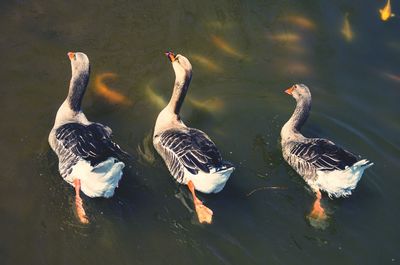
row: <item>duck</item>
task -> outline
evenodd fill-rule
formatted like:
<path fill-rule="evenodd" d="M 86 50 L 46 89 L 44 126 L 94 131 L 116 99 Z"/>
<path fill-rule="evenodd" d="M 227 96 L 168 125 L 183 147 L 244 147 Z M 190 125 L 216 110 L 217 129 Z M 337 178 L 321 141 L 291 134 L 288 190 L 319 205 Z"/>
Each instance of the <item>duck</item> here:
<path fill-rule="evenodd" d="M 332 142 L 332 141 L 322 138 L 308 138 L 302 135 L 300 131 L 308 118 L 311 108 L 311 93 L 308 87 L 303 84 L 296 84 L 285 90 L 285 93 L 292 96 L 297 102 L 294 112 L 290 118 L 284 125 L 281 130 L 281 145 L 284 160 L 302 177 L 316 195 L 316 199 L 309 217 L 318 220 L 323 220 L 327 218 L 325 211 L 320 202 L 322 197 L 321 191 L 326 192 L 330 198 L 348 197 L 356 187 L 366 169 L 374 164 L 366 159 L 360 159 L 355 155 Z"/>
<path fill-rule="evenodd" d="M 204 205 L 202 201 L 197 197 L 195 191 L 208 194 L 220 192 L 224 187 L 234 169 L 233 164 L 222 159 L 221 153 L 215 144 L 206 133 L 198 129 L 186 126 L 182 120 L 180 115 L 180 111 L 191 81 L 192 75 L 192 66 L 189 60 L 185 56 L 171 52 L 164 53 L 171 62 L 175 75 L 175 80 L 172 95 L 168 103 L 159 114 L 155 124 L 153 136 L 153 144 L 157 152 L 163 159 L 170 173 L 177 182 L 187 186 L 192 196 L 195 209 L 199 222 L 208 224 L 212 222 L 213 211 Z"/>
<path fill-rule="evenodd" d="M 63 179 L 75 189 L 75 202 L 76 212 L 80 222 L 86 224 L 90 222 L 84 209 L 82 199 L 80 195 L 81 190 L 89 198 L 100 197 L 109 198 L 113 196 L 115 191 L 122 176 L 125 164 L 122 160 L 130 156 L 123 150 L 112 139 L 112 130 L 107 126 L 94 122 L 88 120 L 82 110 L 82 100 L 86 90 L 89 81 L 90 71 L 90 63 L 87 55 L 81 52 L 68 52 L 68 56 L 70 60 L 72 72 L 68 94 L 66 98 L 59 108 L 56 115 L 54 125 L 49 134 L 48 140 L 51 148 L 58 157 L 58 166 L 59 172 Z"/>

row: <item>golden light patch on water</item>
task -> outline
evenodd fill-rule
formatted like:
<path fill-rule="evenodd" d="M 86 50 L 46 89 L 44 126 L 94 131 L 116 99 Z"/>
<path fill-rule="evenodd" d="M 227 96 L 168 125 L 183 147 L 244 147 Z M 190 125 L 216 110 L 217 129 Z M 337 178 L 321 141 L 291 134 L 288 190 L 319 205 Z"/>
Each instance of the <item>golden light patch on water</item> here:
<path fill-rule="evenodd" d="M 346 13 L 344 18 L 343 25 L 341 31 L 341 32 L 343 36 L 346 41 L 351 42 L 353 40 L 354 36 L 354 34 L 351 28 L 350 22 L 349 19 L 349 15 L 350 14 Z"/>
<path fill-rule="evenodd" d="M 114 80 L 117 78 L 117 74 L 110 72 L 106 72 L 104 73 L 98 74 L 95 76 L 94 87 L 94 93 L 103 98 L 110 103 L 115 104 L 117 104 L 129 106 L 133 104 L 131 100 L 121 93 L 112 89 L 109 87 L 104 83 L 106 79 L 110 80 Z"/>
<path fill-rule="evenodd" d="M 300 35 L 298 33 L 290 32 L 281 32 L 283 33 L 269 34 L 267 37 L 271 40 L 279 42 L 290 43 L 297 43 L 302 39 Z"/>
<path fill-rule="evenodd" d="M 213 112 L 222 110 L 224 106 L 224 102 L 220 99 L 215 97 L 205 100 L 199 100 L 191 98 L 188 98 L 188 101 L 196 108 L 204 110 Z"/>
<path fill-rule="evenodd" d="M 234 48 L 226 41 L 220 37 L 216 36 L 217 35 L 212 35 L 211 38 L 212 43 L 222 51 L 226 54 L 240 59 L 244 58 L 244 55 Z"/>
<path fill-rule="evenodd" d="M 209 58 L 199 54 L 194 54 L 189 57 L 192 59 L 204 68 L 210 71 L 218 73 L 222 73 L 223 71 L 223 70 L 216 62 Z"/>
<path fill-rule="evenodd" d="M 387 2 L 383 9 L 379 9 L 380 17 L 382 21 L 386 21 L 390 18 L 395 16 L 392 12 L 391 8 L 391 4 L 390 0 L 387 0 Z"/>
<path fill-rule="evenodd" d="M 147 85 L 145 89 L 145 93 L 151 103 L 152 103 L 160 109 L 163 109 L 167 104 L 168 103 L 163 97 L 156 93 L 150 85 Z"/>
<path fill-rule="evenodd" d="M 304 16 L 298 15 L 290 15 L 283 17 L 283 19 L 282 20 L 289 23 L 297 26 L 303 29 L 310 30 L 315 30 L 316 28 L 316 24 L 310 19 Z"/>

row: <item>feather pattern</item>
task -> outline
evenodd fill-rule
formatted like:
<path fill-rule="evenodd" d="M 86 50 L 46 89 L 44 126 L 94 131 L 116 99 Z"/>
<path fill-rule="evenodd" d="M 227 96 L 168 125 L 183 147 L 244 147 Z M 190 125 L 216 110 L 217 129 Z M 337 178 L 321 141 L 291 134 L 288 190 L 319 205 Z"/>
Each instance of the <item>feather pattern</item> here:
<path fill-rule="evenodd" d="M 332 142 L 328 140 L 320 138 L 314 138 L 310 139 L 305 139 L 303 142 L 297 141 L 288 142 L 284 148 L 285 150 L 284 155 L 289 164 L 298 172 L 302 175 L 312 178 L 316 176 L 316 171 L 324 171 L 343 170 L 357 162 L 356 156 L 336 145 Z"/>
<path fill-rule="evenodd" d="M 184 171 L 185 169 L 194 175 L 198 174 L 200 170 L 205 173 L 209 173 L 213 171 L 218 171 L 232 166 L 230 163 L 223 161 L 220 153 L 216 146 L 205 133 L 197 129 L 184 127 L 186 128 L 175 128 L 166 130 L 159 135 L 158 145 L 167 166 L 171 173 L 178 182 L 182 182 L 184 177 Z"/>
<path fill-rule="evenodd" d="M 130 156 L 120 148 L 119 145 L 112 141 L 111 136 L 111 129 L 99 123 L 94 123 L 87 125 L 76 123 L 67 123 L 56 129 L 56 138 L 58 142 L 66 152 L 68 149 L 70 158 L 74 155 L 90 162 L 91 166 L 95 166 L 109 157 L 113 157 L 122 160 Z"/>
<path fill-rule="evenodd" d="M 328 140 L 320 138 L 315 138 L 313 139 L 309 139 L 305 142 L 292 142 L 291 147 L 290 154 L 295 156 L 300 159 L 302 159 L 313 165 L 317 170 L 342 170 L 349 166 L 353 165 L 358 159 L 351 153 L 339 147 L 332 142 Z"/>

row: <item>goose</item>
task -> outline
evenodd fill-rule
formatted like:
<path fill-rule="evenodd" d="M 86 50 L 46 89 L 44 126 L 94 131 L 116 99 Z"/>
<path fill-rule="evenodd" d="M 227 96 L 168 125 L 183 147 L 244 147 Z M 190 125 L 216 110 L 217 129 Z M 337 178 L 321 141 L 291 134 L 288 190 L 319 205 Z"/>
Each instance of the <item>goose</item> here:
<path fill-rule="evenodd" d="M 297 84 L 284 91 L 295 99 L 297 103 L 294 113 L 282 128 L 281 133 L 281 143 L 283 156 L 287 163 L 302 177 L 315 193 L 316 197 L 310 217 L 316 219 L 322 220 L 327 217 L 320 203 L 321 197 L 321 191 L 326 192 L 330 198 L 348 197 L 356 187 L 365 170 L 374 164 L 365 159 L 360 160 L 352 153 L 338 146 L 329 140 L 321 138 L 307 138 L 301 134 L 300 130 L 308 118 L 311 107 L 311 94 L 309 88 L 303 84 Z"/>
<path fill-rule="evenodd" d="M 80 194 L 80 190 L 89 197 L 103 197 L 108 198 L 113 196 L 114 192 L 123 173 L 123 169 L 125 165 L 121 160 L 129 155 L 111 140 L 112 129 L 99 123 L 90 122 L 86 117 L 81 108 L 82 99 L 89 81 L 90 69 L 90 65 L 89 60 L 86 54 L 79 52 L 69 52 L 68 56 L 71 62 L 72 74 L 70 82 L 68 96 L 57 111 L 55 122 L 48 139 L 50 146 L 58 157 L 59 165 L 59 171 L 64 180 L 75 188 L 75 206 L 79 221 L 86 224 L 89 220 L 83 207 L 83 203 Z"/>
<path fill-rule="evenodd" d="M 211 223 L 213 213 L 211 209 L 207 208 L 195 194 L 195 190 L 204 193 L 219 193 L 224 187 L 235 167 L 229 162 L 223 160 L 217 147 L 207 134 L 198 129 L 187 127 L 181 119 L 180 115 L 180 111 L 192 77 L 192 67 L 188 59 L 182 55 L 176 55 L 172 52 L 167 52 L 166 55 L 169 59 L 172 65 L 176 77 L 171 98 L 169 102 L 163 110 L 158 115 L 155 125 L 153 137 L 153 144 L 157 152 L 163 159 L 170 173 L 178 183 L 186 185 L 192 194 L 194 204 L 198 219 L 200 223 Z"/>

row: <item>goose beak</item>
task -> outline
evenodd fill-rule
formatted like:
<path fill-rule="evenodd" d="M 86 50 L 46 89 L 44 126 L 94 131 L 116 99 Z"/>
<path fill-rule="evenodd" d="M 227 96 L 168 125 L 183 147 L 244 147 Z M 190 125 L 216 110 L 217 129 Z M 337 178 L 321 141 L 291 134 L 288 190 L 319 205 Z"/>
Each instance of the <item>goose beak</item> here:
<path fill-rule="evenodd" d="M 70 60 L 72 60 L 74 58 L 75 54 L 74 52 L 68 52 L 67 54 Z"/>
<path fill-rule="evenodd" d="M 284 91 L 286 93 L 290 95 L 292 95 L 293 92 L 295 88 L 295 86 L 293 86 L 289 88 Z"/>
<path fill-rule="evenodd" d="M 173 62 L 175 61 L 175 54 L 173 52 L 169 51 L 170 52 L 166 52 L 165 54 L 169 59 L 172 63 Z"/>

